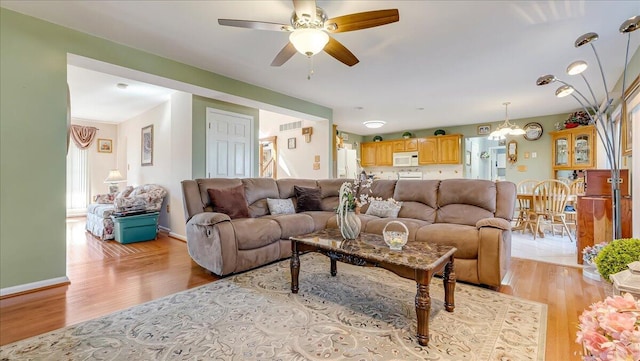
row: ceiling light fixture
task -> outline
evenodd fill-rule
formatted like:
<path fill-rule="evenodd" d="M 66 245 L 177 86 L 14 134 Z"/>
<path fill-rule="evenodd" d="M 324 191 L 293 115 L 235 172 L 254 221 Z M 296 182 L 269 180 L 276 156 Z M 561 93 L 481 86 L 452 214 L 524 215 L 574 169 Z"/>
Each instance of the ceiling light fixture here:
<path fill-rule="evenodd" d="M 507 135 L 515 136 L 520 135 L 524 135 L 525 131 L 521 128 L 514 124 L 509 122 L 508 113 L 508 106 L 511 102 L 506 102 L 502 104 L 505 106 L 505 119 L 504 123 L 498 126 L 495 131 L 494 131 L 487 137 L 491 140 L 498 140 L 505 139 Z"/>
<path fill-rule="evenodd" d="M 375 128 L 379 128 L 385 125 L 386 123 L 385 121 L 379 120 L 373 120 L 369 121 L 366 121 L 362 123 L 368 128 L 375 129 Z"/>
<path fill-rule="evenodd" d="M 556 97 L 564 97 L 570 95 L 578 102 L 589 119 L 589 123 L 594 125 L 598 135 L 604 146 L 611 171 L 612 211 L 613 227 L 612 238 L 617 239 L 622 238 L 620 199 L 620 186 L 621 132 L 620 122 L 616 122 L 611 115 L 613 99 L 609 93 L 603 69 L 597 52 L 593 43 L 599 39 L 598 34 L 591 32 L 580 36 L 573 43 L 576 48 L 589 44 L 593 51 L 600 70 L 606 98 L 604 102 L 599 102 L 588 81 L 582 73 L 588 68 L 587 63 L 581 60 L 571 63 L 566 70 L 569 75 L 581 75 L 593 99 L 591 101 L 572 85 L 561 80 L 552 75 L 545 75 L 538 78 L 536 82 L 537 86 L 546 85 L 556 81 L 564 84 L 555 91 Z M 624 66 L 622 77 L 622 96 L 626 91 L 626 75 L 628 64 L 631 31 L 632 32 L 640 28 L 640 16 L 634 16 L 624 21 L 619 28 L 620 34 L 628 34 Z M 624 103 L 624 99 L 619 99 L 620 103 Z"/>
<path fill-rule="evenodd" d="M 291 33 L 289 37 L 290 42 L 292 43 L 298 52 L 309 57 L 321 52 L 329 41 L 329 35 L 325 32 L 319 29 L 309 28 L 298 28 Z"/>

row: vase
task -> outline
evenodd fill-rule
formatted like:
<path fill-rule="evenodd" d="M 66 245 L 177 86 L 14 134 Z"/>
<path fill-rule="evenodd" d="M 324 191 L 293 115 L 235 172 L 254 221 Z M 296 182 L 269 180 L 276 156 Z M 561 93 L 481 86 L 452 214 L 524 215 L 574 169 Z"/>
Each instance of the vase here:
<path fill-rule="evenodd" d="M 350 211 L 338 213 L 337 223 L 338 221 L 338 227 L 340 230 L 342 237 L 347 240 L 352 240 L 357 238 L 361 230 L 361 221 L 357 215 L 354 211 L 348 210 Z"/>

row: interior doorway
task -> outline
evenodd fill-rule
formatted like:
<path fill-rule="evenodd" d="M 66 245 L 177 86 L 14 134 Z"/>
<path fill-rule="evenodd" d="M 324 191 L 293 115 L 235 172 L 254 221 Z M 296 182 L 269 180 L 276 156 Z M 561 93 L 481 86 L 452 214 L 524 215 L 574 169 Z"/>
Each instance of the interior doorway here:
<path fill-rule="evenodd" d="M 272 136 L 259 139 L 259 177 L 261 177 L 277 179 L 277 166 L 276 162 L 277 158 L 277 136 Z"/>
<path fill-rule="evenodd" d="M 486 137 L 473 137 L 465 139 L 465 177 L 470 179 L 501 180 L 505 180 L 506 162 L 506 147 L 497 140 L 490 140 Z"/>

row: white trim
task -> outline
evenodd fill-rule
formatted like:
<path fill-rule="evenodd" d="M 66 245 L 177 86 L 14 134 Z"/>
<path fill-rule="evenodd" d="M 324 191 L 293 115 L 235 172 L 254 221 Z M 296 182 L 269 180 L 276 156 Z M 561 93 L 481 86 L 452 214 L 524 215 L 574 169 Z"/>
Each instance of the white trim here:
<path fill-rule="evenodd" d="M 169 236 L 176 239 L 186 242 L 187 240 L 188 239 L 184 236 L 173 232 L 169 232 Z"/>
<path fill-rule="evenodd" d="M 70 281 L 67 276 L 65 276 L 30 283 L 9 287 L 0 289 L 0 297 L 2 297 L 13 294 L 31 291 L 43 288 L 47 288 L 58 285 L 71 282 Z"/>

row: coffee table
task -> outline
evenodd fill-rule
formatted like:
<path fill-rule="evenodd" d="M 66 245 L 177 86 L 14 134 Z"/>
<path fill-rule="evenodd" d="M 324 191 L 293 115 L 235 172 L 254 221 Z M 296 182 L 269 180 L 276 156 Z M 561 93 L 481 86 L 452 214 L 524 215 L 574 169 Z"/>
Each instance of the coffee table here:
<path fill-rule="evenodd" d="M 356 240 L 344 240 L 338 229 L 328 229 L 317 232 L 291 237 L 292 256 L 290 261 L 291 275 L 291 287 L 292 293 L 298 293 L 299 288 L 298 279 L 300 268 L 299 254 L 309 252 L 318 252 L 329 257 L 331 261 L 330 270 L 332 276 L 337 276 L 337 261 L 360 266 L 384 268 L 404 278 L 415 280 L 417 284 L 417 292 L 415 298 L 415 304 L 417 319 L 417 338 L 420 345 L 427 346 L 429 339 L 429 317 L 431 305 L 431 299 L 429 293 L 429 284 L 434 274 L 443 270 L 443 278 L 445 298 L 444 303 L 445 309 L 452 313 L 455 307 L 454 302 L 455 277 L 454 266 L 454 254 L 457 249 L 451 246 L 438 245 L 421 242 L 411 242 L 404 246 L 402 251 L 391 251 L 381 235 L 362 233 Z"/>

